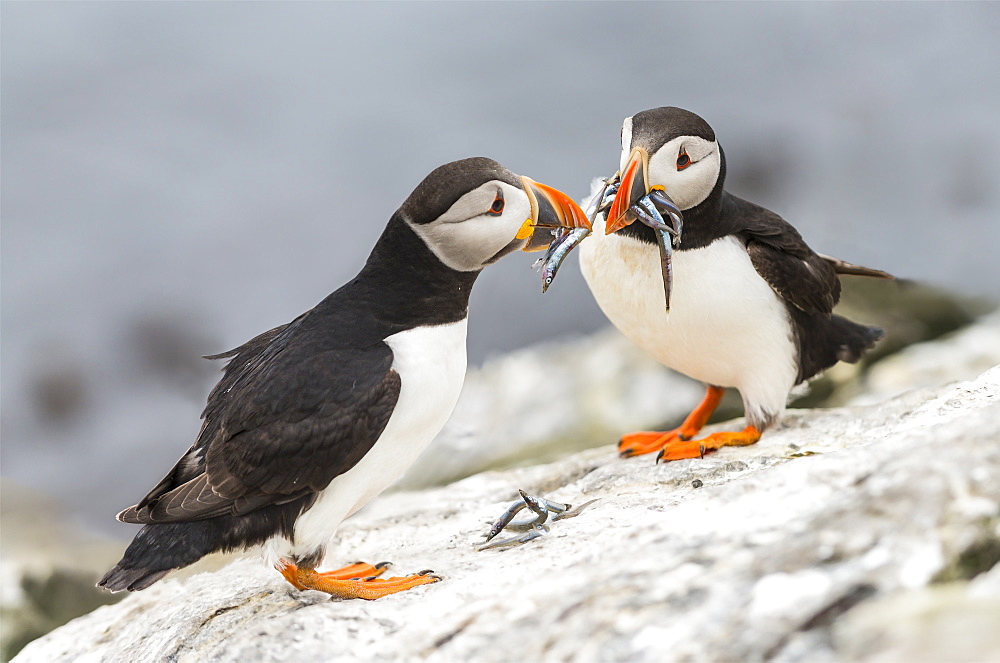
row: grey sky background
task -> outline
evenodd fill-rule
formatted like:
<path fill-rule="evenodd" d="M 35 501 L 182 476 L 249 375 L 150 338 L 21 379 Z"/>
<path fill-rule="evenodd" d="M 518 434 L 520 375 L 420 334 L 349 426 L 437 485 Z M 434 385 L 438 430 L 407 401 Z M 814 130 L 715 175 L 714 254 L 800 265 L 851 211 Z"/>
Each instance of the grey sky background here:
<path fill-rule="evenodd" d="M 730 190 L 783 214 L 817 250 L 908 277 L 995 298 L 1000 294 L 995 254 L 1000 244 L 1000 48 L 998 3 L 681 3 L 2 3 L 2 244 L 2 474 L 65 498 L 83 519 L 114 532 L 111 514 L 142 496 L 194 438 L 203 401 L 217 369 L 196 356 L 226 350 L 310 307 L 357 272 L 392 211 L 433 167 L 458 158 L 482 154 L 580 198 L 592 179 L 617 169 L 620 121 L 637 111 L 661 105 L 685 106 L 709 120 L 727 152 Z M 508 257 L 481 277 L 472 299 L 469 344 L 472 362 L 537 341 L 584 333 L 605 325 L 572 259 L 544 298 L 530 255 Z"/>

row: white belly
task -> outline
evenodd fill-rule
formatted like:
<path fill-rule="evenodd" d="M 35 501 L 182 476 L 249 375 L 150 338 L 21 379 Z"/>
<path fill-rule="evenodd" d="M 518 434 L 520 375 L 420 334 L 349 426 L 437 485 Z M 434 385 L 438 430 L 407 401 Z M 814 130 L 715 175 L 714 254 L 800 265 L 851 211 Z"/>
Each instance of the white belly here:
<path fill-rule="evenodd" d="M 594 234 L 580 245 L 581 270 L 602 311 L 623 334 L 663 364 L 707 384 L 740 389 L 750 418 L 779 416 L 797 375 L 796 350 L 786 306 L 755 270 L 742 243 L 736 237 L 723 238 L 704 248 L 677 252 L 673 256 L 674 280 L 669 313 L 665 311 L 659 252 L 656 246 L 619 234 L 604 236 L 602 223 L 596 223 Z"/>
<path fill-rule="evenodd" d="M 465 378 L 467 319 L 451 324 L 406 330 L 385 339 L 394 352 L 393 368 L 400 376 L 401 388 L 398 400 L 387 425 L 375 446 L 352 469 L 336 478 L 321 493 L 315 504 L 297 519 L 294 532 L 295 544 L 293 549 L 285 540 L 274 540 L 267 555 L 273 558 L 291 553 L 308 554 L 327 543 L 341 522 L 370 501 L 401 476 L 426 448 L 448 420 L 457 402 Z"/>

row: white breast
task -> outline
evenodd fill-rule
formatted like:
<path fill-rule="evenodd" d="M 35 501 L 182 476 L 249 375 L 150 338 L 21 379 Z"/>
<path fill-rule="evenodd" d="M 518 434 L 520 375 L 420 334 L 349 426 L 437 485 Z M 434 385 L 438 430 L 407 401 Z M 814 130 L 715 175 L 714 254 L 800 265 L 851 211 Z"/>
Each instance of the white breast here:
<path fill-rule="evenodd" d="M 465 378 L 467 319 L 451 324 L 417 328 L 398 333 L 385 339 L 394 352 L 393 369 L 400 375 L 401 387 L 399 398 L 387 425 L 377 443 L 356 466 L 333 480 L 320 495 L 316 503 L 296 521 L 294 553 L 307 554 L 326 544 L 342 521 L 370 501 L 400 476 L 426 448 L 448 420 L 457 402 Z M 269 555 L 277 556 L 289 553 L 287 542 L 275 540 Z"/>
<path fill-rule="evenodd" d="M 789 317 L 783 302 L 755 270 L 742 242 L 734 237 L 721 238 L 704 248 L 673 253 L 674 280 L 669 314 L 665 310 L 659 254 L 656 246 L 620 234 L 604 235 L 602 223 L 595 224 L 594 234 L 580 246 L 581 270 L 602 311 L 623 334 L 663 364 L 707 384 L 740 389 L 750 418 L 779 416 L 797 375 L 796 354 Z"/>

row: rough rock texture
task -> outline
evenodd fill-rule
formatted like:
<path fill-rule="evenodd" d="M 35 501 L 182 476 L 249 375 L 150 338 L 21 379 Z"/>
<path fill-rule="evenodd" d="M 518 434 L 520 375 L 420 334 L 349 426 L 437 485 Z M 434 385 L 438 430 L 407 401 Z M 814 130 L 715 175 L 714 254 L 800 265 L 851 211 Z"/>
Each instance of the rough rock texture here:
<path fill-rule="evenodd" d="M 116 602 L 120 597 L 98 590 L 93 584 L 121 552 L 121 543 L 100 538 L 69 523 L 56 502 L 5 478 L 0 489 L 0 516 L 2 520 L 2 536 L 0 540 L 0 660 L 6 661 L 28 642 L 99 606 Z"/>
<path fill-rule="evenodd" d="M 702 459 L 655 465 L 650 457 L 618 460 L 610 447 L 589 450 L 548 465 L 477 475 L 443 488 L 386 495 L 343 526 L 328 563 L 392 559 L 399 573 L 432 567 L 447 577 L 444 582 L 373 602 L 333 601 L 321 593 L 296 591 L 254 559 L 240 560 L 217 572 L 161 582 L 149 590 L 78 619 L 27 646 L 16 661 L 198 661 L 509 660 L 782 661 L 1000 659 L 1000 469 L 1000 365 L 971 382 L 905 394 L 878 405 L 790 413 L 784 425 L 753 447 L 727 449 Z M 601 498 L 577 518 L 553 523 L 551 534 L 513 550 L 476 552 L 474 545 L 519 489 L 571 502 Z"/>
<path fill-rule="evenodd" d="M 934 341 L 913 344 L 875 364 L 866 376 L 864 393 L 854 401 L 858 404 L 877 402 L 911 389 L 933 387 L 953 380 L 958 376 L 969 377 L 977 375 L 1000 362 L 1000 311 L 995 311 L 973 324 Z"/>

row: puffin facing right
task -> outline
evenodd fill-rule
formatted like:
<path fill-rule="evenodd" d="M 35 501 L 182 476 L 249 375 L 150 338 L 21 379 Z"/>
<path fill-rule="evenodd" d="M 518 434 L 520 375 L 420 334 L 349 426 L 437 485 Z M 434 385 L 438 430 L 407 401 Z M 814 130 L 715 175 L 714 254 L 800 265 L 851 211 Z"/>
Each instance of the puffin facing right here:
<path fill-rule="evenodd" d="M 705 399 L 677 429 L 664 432 L 638 432 L 623 436 L 618 447 L 622 457 L 658 452 L 657 461 L 695 458 L 726 445 L 753 445 L 781 417 L 791 388 L 840 361 L 855 362 L 882 336 L 881 330 L 857 324 L 831 312 L 840 295 L 839 273 L 892 279 L 887 273 L 850 264 L 813 252 L 794 228 L 775 213 L 724 191 L 726 160 L 713 130 L 700 116 L 676 107 L 650 109 L 625 120 L 622 129 L 621 182 L 606 218 L 596 214 L 593 237 L 581 245 L 581 270 L 596 300 L 608 319 L 628 338 L 665 365 L 708 385 Z M 748 426 L 742 431 L 716 433 L 701 439 L 694 439 L 717 406 L 726 387 L 740 390 Z M 651 194 L 676 213 L 677 222 L 670 230 L 677 238 L 665 240 L 667 227 L 652 223 L 633 207 Z M 668 302 L 664 309 L 665 282 Z"/>
<path fill-rule="evenodd" d="M 431 171 L 391 217 L 362 270 L 353 279 L 293 321 L 263 333 L 235 349 L 208 359 L 230 358 L 223 377 L 209 395 L 199 436 L 179 461 L 143 499 L 117 516 L 123 522 L 143 525 L 121 559 L 97 584 L 112 591 L 138 591 L 211 553 L 263 547 L 265 557 L 295 588 L 321 590 L 341 598 L 374 599 L 440 580 L 428 571 L 411 576 L 380 579 L 387 564 L 356 563 L 335 571 L 316 571 L 338 526 L 397 479 L 440 431 L 456 404 L 465 377 L 467 320 L 470 291 L 482 269 L 510 253 L 533 247 L 535 228 L 573 226 L 587 220 L 566 194 L 513 173 L 489 158 L 471 158 L 450 163 Z"/>

